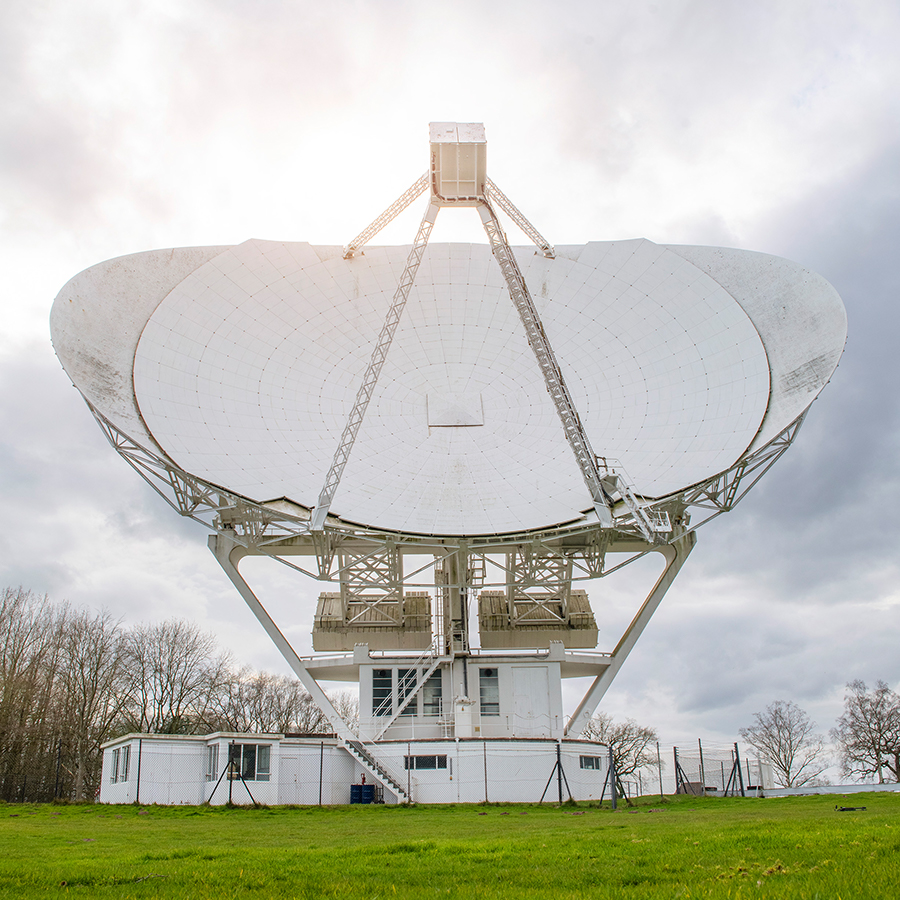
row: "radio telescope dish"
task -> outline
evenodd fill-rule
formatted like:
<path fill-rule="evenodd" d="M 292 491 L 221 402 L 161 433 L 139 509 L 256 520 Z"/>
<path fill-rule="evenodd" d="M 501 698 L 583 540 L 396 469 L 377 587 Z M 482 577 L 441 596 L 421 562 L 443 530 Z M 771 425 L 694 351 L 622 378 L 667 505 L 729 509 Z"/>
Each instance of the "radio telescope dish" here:
<path fill-rule="evenodd" d="M 841 298 L 824 279 L 787 260 L 741 250 L 656 244 L 642 239 L 552 247 L 487 177 L 484 132 L 481 125 L 433 124 L 429 171 L 345 248 L 252 239 L 236 246 L 154 251 L 107 261 L 76 275 L 57 296 L 51 319 L 54 344 L 61 362 L 117 450 L 180 511 L 209 525 L 216 557 L 327 715 L 336 715 L 314 680 L 325 664 L 298 658 L 236 570 L 244 555 L 270 555 L 334 584 L 339 590 L 321 594 L 313 628 L 315 649 L 421 651 L 412 697 L 430 677 L 480 653 L 495 672 L 512 664 L 489 656 L 500 648 L 550 652 L 557 677 L 594 674 L 596 683 L 566 726 L 548 726 L 547 737 L 580 730 L 693 546 L 697 525 L 731 508 L 790 445 L 808 408 L 836 369 L 847 333 Z M 559 656 L 560 647 L 595 648 L 598 628 L 586 594 L 572 585 L 608 572 L 607 553 L 641 554 L 661 552 L 667 568 L 613 654 Z M 487 244 L 427 244 L 438 210 L 472 206 L 484 224 Z M 414 243 L 400 247 L 369 246 L 376 232 L 424 192 L 430 198 Z M 397 706 L 410 702 L 396 694 L 388 725 L 369 707 L 364 737 L 398 736 Z M 372 678 L 356 655 L 329 665 L 330 676 Z M 496 214 L 505 212 L 536 247 L 510 247 Z M 481 649 L 469 645 L 469 605 L 477 600 Z M 435 560 L 428 576 L 404 561 L 425 556 Z M 463 692 L 456 734 L 469 727 Z M 523 736 L 512 726 L 499 737 Z"/>

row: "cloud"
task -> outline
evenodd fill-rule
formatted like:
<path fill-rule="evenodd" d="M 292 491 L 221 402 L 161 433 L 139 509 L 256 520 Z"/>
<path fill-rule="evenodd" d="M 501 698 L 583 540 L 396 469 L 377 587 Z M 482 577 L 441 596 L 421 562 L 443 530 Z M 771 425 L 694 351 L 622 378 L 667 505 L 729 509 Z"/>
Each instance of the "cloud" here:
<path fill-rule="evenodd" d="M 132 622 L 185 614 L 216 633 L 243 661 L 285 670 L 205 547 L 204 529 L 177 517 L 110 449 L 51 354 L 45 322 L 52 296 L 74 272 L 105 258 L 154 247 L 238 242 L 252 236 L 342 244 L 425 170 L 428 120 L 485 120 L 492 177 L 554 243 L 643 236 L 660 241 L 737 245 L 787 256 L 823 273 L 841 293 L 848 310 L 850 334 L 845 357 L 787 454 L 737 508 L 700 531 L 697 548 L 607 696 L 607 709 L 654 723 L 673 740 L 716 732 L 724 742 L 775 698 L 806 705 L 825 730 L 839 712 L 845 680 L 900 680 L 892 639 L 898 626 L 898 406 L 895 341 L 900 277 L 893 259 L 900 238 L 899 9 L 883 0 L 826 4 L 689 0 L 670 3 L 562 2 L 551 14 L 538 2 L 422 4 L 161 1 L 136 5 L 11 2 L 0 27 L 0 224 L 5 332 L 0 347 L 0 491 L 6 527 L 0 537 L 0 578 L 63 599 L 108 609 Z M 317 585 L 259 569 L 259 589 L 304 649 Z M 638 576 L 621 586 L 592 588 L 604 636 L 625 625 Z M 475 217 L 445 212 L 440 234 L 483 240 Z M 384 233 L 391 242 L 409 242 L 420 212 Z"/>

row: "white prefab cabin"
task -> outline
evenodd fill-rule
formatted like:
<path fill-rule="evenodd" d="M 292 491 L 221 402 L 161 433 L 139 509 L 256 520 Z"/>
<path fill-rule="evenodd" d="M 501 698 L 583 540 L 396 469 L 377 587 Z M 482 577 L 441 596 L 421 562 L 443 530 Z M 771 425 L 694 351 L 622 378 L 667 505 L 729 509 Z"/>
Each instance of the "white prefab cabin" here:
<path fill-rule="evenodd" d="M 104 745 L 100 802 L 175 805 L 265 804 L 334 805 L 351 803 L 351 786 L 373 782 L 370 771 L 356 759 L 339 738 L 328 736 L 295 737 L 275 734 L 217 733 L 203 736 L 130 734 Z M 604 792 L 608 757 L 607 747 L 592 741 L 440 739 L 408 741 L 379 742 L 379 764 L 401 783 L 408 800 L 416 803 L 557 802 L 561 799 L 598 800 Z M 392 804 L 404 801 L 389 785 L 375 783 L 377 801 Z"/>

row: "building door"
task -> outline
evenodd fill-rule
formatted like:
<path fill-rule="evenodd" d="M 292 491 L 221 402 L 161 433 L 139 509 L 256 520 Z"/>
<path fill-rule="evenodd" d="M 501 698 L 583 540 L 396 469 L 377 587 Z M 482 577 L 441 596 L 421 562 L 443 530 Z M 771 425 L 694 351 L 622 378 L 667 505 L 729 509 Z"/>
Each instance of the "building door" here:
<path fill-rule="evenodd" d="M 549 696 L 549 685 L 548 668 L 544 666 L 513 666 L 513 718 L 512 725 L 514 737 L 545 737 L 550 735 Z"/>

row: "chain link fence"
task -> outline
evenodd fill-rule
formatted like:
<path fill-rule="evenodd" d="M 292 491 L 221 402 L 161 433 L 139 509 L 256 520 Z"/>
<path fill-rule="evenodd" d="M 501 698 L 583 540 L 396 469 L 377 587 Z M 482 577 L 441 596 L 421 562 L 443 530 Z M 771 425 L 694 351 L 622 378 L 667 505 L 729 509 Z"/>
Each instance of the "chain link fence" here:
<path fill-rule="evenodd" d="M 38 803 L 59 800 L 92 799 L 99 793 L 100 765 L 100 753 L 87 754 L 80 765 L 76 752 L 61 739 L 38 748 L 31 747 L 26 750 L 0 752 L 0 800 L 7 803 Z M 78 798 L 79 786 L 83 797 Z"/>
<path fill-rule="evenodd" d="M 337 752 L 333 735 L 304 735 L 303 742 L 292 742 L 279 735 L 234 735 L 213 742 L 190 735 L 135 736 L 126 744 L 90 755 L 80 775 L 76 753 L 60 739 L 29 755 L 6 759 L 0 770 L 0 800 L 10 804 L 76 800 L 80 781 L 81 799 L 101 800 L 116 803 L 199 804 L 203 803 L 327 805 L 349 803 L 349 786 L 360 780 L 361 768 L 349 754 Z M 609 789 L 604 790 L 608 766 L 607 754 L 591 745 L 566 742 L 557 768 L 556 742 L 547 742 L 546 750 L 528 758 L 515 742 L 471 741 L 465 754 L 440 752 L 406 763 L 409 754 L 399 750 L 388 764 L 394 777 L 417 802 L 497 802 L 513 797 L 525 802 L 551 801 L 574 794 L 582 799 L 609 799 Z M 655 762 L 619 779 L 621 790 L 629 797 L 680 793 L 716 795 L 751 793 L 774 787 L 770 768 L 732 745 L 697 742 L 696 746 L 661 749 Z M 420 744 L 412 754 L 423 754 Z M 434 771 L 419 768 L 434 765 Z"/>

